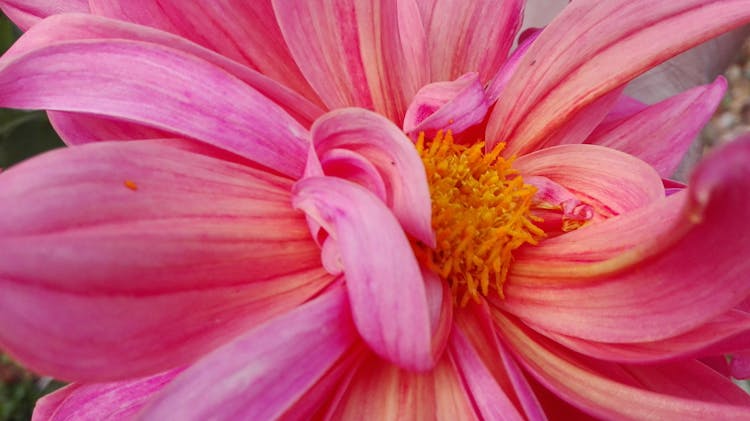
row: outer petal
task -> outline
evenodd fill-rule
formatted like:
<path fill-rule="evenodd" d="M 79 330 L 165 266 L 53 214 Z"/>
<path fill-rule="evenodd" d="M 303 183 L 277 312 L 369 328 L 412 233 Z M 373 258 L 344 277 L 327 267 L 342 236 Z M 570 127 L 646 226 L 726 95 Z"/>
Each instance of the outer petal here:
<path fill-rule="evenodd" d="M 431 202 L 428 184 L 424 167 L 412 143 L 399 128 L 383 117 L 363 109 L 345 109 L 332 112 L 317 120 L 311 130 L 314 151 L 323 164 L 333 155 L 340 155 L 340 150 L 352 151 L 366 159 L 375 167 L 380 176 L 370 176 L 364 186 L 373 185 L 375 194 L 379 195 L 379 187 L 374 187 L 381 182 L 385 184 L 385 202 L 391 209 L 405 230 L 411 235 L 429 245 L 433 245 L 435 240 L 431 224 Z M 333 173 L 330 165 L 323 165 L 323 173 L 351 180 L 344 168 L 337 167 Z M 355 179 L 363 171 L 359 162 L 351 161 L 352 165 L 351 174 Z"/>
<path fill-rule="evenodd" d="M 541 330 L 542 333 L 577 352 L 599 359 L 627 363 L 649 363 L 691 357 L 702 357 L 723 354 L 731 354 L 738 350 L 750 347 L 750 316 L 742 312 L 732 310 L 694 329 L 680 335 L 659 341 L 623 344 L 595 342 Z"/>
<path fill-rule="evenodd" d="M 338 245 L 355 323 L 361 335 L 377 354 L 398 365 L 409 369 L 426 370 L 433 367 L 441 350 L 432 350 L 430 315 L 424 282 L 418 265 L 406 236 L 394 216 L 375 195 L 354 183 L 331 177 L 311 177 L 298 182 L 294 189 L 294 206 L 302 210 L 325 229 Z"/>
<path fill-rule="evenodd" d="M 750 271 L 750 241 L 748 181 L 750 177 L 747 163 L 750 158 L 750 139 L 746 138 L 731 144 L 702 164 L 694 175 L 689 191 L 676 193 L 643 209 L 549 240 L 537 248 L 529 248 L 517 255 L 501 306 L 540 327 L 568 335 L 601 342 L 639 342 L 660 340 L 684 333 L 728 311 L 747 297 L 750 291 L 746 276 Z"/>
<path fill-rule="evenodd" d="M 345 291 L 338 285 L 308 303 L 253 330 L 215 351 L 184 371 L 160 393 L 140 415 L 145 419 L 176 419 L 185 420 L 230 419 L 265 420 L 276 419 L 292 406 L 350 350 L 358 339 L 351 319 Z"/>
<path fill-rule="evenodd" d="M 343 391 L 341 399 L 327 415 L 327 419 L 358 419 L 365 418 L 379 420 L 434 420 L 457 421 L 480 419 L 473 408 L 468 392 L 463 385 L 459 374 L 447 358 L 442 358 L 435 368 L 428 372 L 421 373 L 400 369 L 394 365 L 376 358 L 369 358 L 359 367 L 347 389 Z"/>
<path fill-rule="evenodd" d="M 207 142 L 249 158 L 283 173 L 295 176 L 302 175 L 306 145 L 306 131 L 281 108 L 225 69 L 198 56 L 149 42 L 114 39 L 80 40 L 48 45 L 41 43 L 44 38 L 55 31 L 55 25 L 38 25 L 14 47 L 13 54 L 6 54 L 0 61 L 0 105 L 21 108 L 36 108 L 91 113 L 150 126 Z M 103 30 L 119 25 L 111 22 L 98 27 Z M 92 22 L 94 18 L 78 16 L 80 20 Z"/>
<path fill-rule="evenodd" d="M 238 62 L 246 65 L 302 94 L 309 99 L 317 102 L 317 97 L 298 69 L 287 48 L 277 23 L 269 0 L 246 1 L 242 0 L 195 0 L 186 2 L 177 0 L 90 0 L 92 13 L 154 27 L 173 33 L 202 45 Z"/>
<path fill-rule="evenodd" d="M 585 203 L 591 206 L 600 217 L 609 217 L 634 210 L 664 197 L 663 185 L 660 177 L 651 167 L 639 159 L 611 149 L 593 145 L 562 145 L 538 151 L 521 157 L 515 161 L 514 166 L 524 175 L 545 177 L 562 186 L 578 196 Z"/>
<path fill-rule="evenodd" d="M 662 177 L 668 177 L 675 171 L 696 136 L 711 117 L 726 91 L 727 81 L 720 76 L 713 84 L 695 88 L 649 107 L 627 117 L 600 125 L 585 142 L 606 146 L 623 151 L 638 157 L 652 165 Z"/>
<path fill-rule="evenodd" d="M 52 15 L 62 13 L 71 13 L 75 12 L 86 13 L 90 11 L 88 0 L 2 0 L 0 3 L 0 8 L 4 14 L 23 30 L 26 30 L 46 17 Z"/>
<path fill-rule="evenodd" d="M 178 374 L 180 370 L 172 371 L 140 379 L 111 383 L 72 384 L 40 399 L 36 405 L 32 421 L 100 420 L 109 419 L 133 419 L 149 400 Z"/>
<path fill-rule="evenodd" d="M 478 72 L 481 83 L 486 83 L 498 70 L 506 59 L 522 20 L 524 2 L 519 0 L 487 0 L 465 1 L 439 0 L 434 3 L 431 13 L 427 32 L 432 81 L 444 81 L 453 80 L 468 72 Z"/>
<path fill-rule="evenodd" d="M 708 39 L 734 28 L 750 20 L 750 0 L 689 0 L 655 4 L 647 0 L 630 1 L 626 3 L 579 0 L 570 4 L 543 32 L 529 50 L 493 112 L 488 125 L 486 138 L 490 141 L 509 141 L 507 154 L 522 154 L 536 149 L 578 112 L 605 94 L 622 85 L 657 64 Z"/>
<path fill-rule="evenodd" d="M 0 202 L 6 204 L 0 223 L 0 282 L 0 344 L 30 368 L 68 380 L 105 381 L 149 374 L 185 364 L 251 326 L 308 299 L 331 280 L 320 267 L 318 249 L 310 239 L 303 217 L 290 208 L 289 181 L 253 169 L 149 142 L 106 142 L 52 152 L 16 166 L 0 175 Z"/>
<path fill-rule="evenodd" d="M 406 112 L 404 123 L 404 131 L 416 140 L 420 132 L 424 132 L 429 136 L 434 136 L 438 130 L 450 130 L 454 133 L 459 133 L 483 121 L 490 105 L 477 73 L 469 73 L 451 82 L 439 82 L 427 85 L 419 90 Z"/>
<path fill-rule="evenodd" d="M 350 106 L 356 106 L 375 110 L 395 122 L 401 122 L 408 104 L 419 88 L 428 82 L 428 63 L 425 34 L 419 9 L 415 0 L 338 0 L 334 1 L 314 0 L 273 0 L 274 8 L 281 30 L 295 60 L 305 76 L 326 105 L 332 109 Z"/>
<path fill-rule="evenodd" d="M 533 376 L 553 392 L 571 404 L 595 416 L 607 419 L 705 419 L 740 420 L 746 419 L 750 406 L 750 397 L 724 377 L 697 362 L 671 366 L 640 367 L 620 367 L 577 356 L 533 333 L 496 312 L 495 319 L 506 340 Z"/>

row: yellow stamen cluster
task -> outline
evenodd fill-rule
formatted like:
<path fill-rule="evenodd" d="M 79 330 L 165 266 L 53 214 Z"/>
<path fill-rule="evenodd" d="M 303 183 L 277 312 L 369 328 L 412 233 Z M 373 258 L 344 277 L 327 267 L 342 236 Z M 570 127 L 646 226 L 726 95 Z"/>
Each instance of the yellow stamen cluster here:
<path fill-rule="evenodd" d="M 507 160 L 499 155 L 505 145 L 501 144 L 489 153 L 484 153 L 484 142 L 467 146 L 454 143 L 451 131 L 437 133 L 435 138 L 427 142 L 421 133 L 416 146 L 425 166 L 432 199 L 432 224 L 436 234 L 437 244 L 435 249 L 420 245 L 416 247 L 417 254 L 432 270 L 449 283 L 456 302 L 463 306 L 471 300 L 479 301 L 481 295 L 487 296 L 491 287 L 502 297 L 502 288 L 512 260 L 512 252 L 525 243 L 536 245 L 545 232 L 533 224 L 537 219 L 530 214 L 532 199 L 536 191 L 535 187 L 525 184 L 521 176 L 511 167 L 512 159 Z"/>

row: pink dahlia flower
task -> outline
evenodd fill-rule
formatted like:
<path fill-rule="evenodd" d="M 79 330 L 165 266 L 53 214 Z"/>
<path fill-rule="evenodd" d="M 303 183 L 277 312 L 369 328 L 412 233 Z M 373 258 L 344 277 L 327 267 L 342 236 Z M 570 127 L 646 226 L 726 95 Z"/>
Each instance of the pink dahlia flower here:
<path fill-rule="evenodd" d="M 750 20 L 750 0 L 685 0 L 677 2 L 576 0 L 542 31 L 528 33 L 510 55 L 521 20 L 523 1 L 138 1 L 92 0 L 63 2 L 2 1 L 3 9 L 28 31 L 0 61 L 0 106 L 47 109 L 57 130 L 71 147 L 38 157 L 0 174 L 0 200 L 5 205 L 0 223 L 0 345 L 28 367 L 74 383 L 40 401 L 36 419 L 269 419 L 273 418 L 466 419 L 618 419 L 748 419 L 750 398 L 730 380 L 750 374 L 750 259 L 749 139 L 739 140 L 700 164 L 687 186 L 666 180 L 726 89 L 723 78 L 649 106 L 622 94 L 626 82 L 674 55 Z"/>

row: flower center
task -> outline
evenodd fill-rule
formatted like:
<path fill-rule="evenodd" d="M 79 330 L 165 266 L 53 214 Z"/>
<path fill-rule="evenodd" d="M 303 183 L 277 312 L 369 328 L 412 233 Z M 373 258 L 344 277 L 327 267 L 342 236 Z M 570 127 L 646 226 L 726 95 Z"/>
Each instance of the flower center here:
<path fill-rule="evenodd" d="M 434 249 L 419 244 L 415 247 L 418 258 L 449 284 L 456 302 L 464 306 L 471 300 L 480 301 L 480 295 L 487 296 L 492 287 L 502 297 L 502 288 L 512 261 L 512 252 L 525 243 L 534 245 L 546 234 L 533 222 L 541 220 L 531 214 L 532 199 L 536 191 L 535 187 L 525 183 L 517 171 L 511 167 L 513 159 L 504 159 L 500 154 L 505 144 L 499 145 L 489 153 L 484 153 L 484 142 L 467 146 L 454 143 L 451 132 L 439 132 L 434 139 L 426 141 L 424 134 L 420 134 L 416 146 L 424 164 L 429 184 L 432 202 L 432 225 L 436 234 L 437 244 Z"/>

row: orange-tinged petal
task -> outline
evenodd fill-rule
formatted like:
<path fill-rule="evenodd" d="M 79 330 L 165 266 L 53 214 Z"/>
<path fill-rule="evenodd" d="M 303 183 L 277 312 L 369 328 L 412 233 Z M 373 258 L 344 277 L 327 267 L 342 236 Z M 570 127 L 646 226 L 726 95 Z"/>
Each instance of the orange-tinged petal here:
<path fill-rule="evenodd" d="M 528 51 L 502 95 L 489 120 L 485 138 L 490 142 L 508 142 L 506 154 L 523 154 L 537 149 L 579 112 L 602 96 L 623 85 L 655 65 L 710 38 L 750 21 L 750 0 L 689 0 L 655 3 L 649 0 L 635 0 L 624 2 L 589 0 L 577 0 L 566 7 L 560 15 L 547 26 Z"/>
<path fill-rule="evenodd" d="M 519 250 L 505 290 L 506 299 L 496 304 L 541 328 L 599 342 L 639 342 L 660 340 L 687 332 L 728 311 L 747 298 L 750 288 L 746 275 L 750 269 L 749 214 L 750 198 L 747 194 L 750 181 L 750 137 L 732 143 L 703 162 L 694 173 L 690 187 L 643 208 L 543 242 L 539 247 Z"/>

